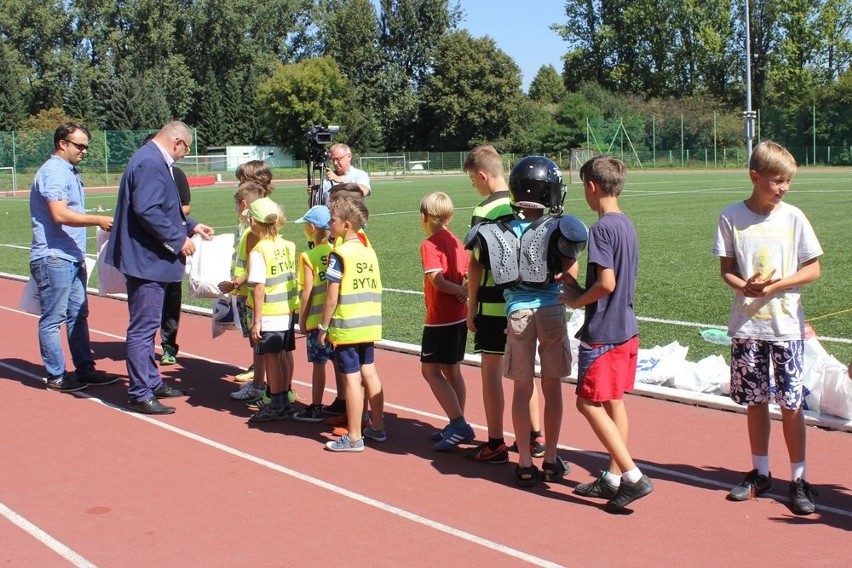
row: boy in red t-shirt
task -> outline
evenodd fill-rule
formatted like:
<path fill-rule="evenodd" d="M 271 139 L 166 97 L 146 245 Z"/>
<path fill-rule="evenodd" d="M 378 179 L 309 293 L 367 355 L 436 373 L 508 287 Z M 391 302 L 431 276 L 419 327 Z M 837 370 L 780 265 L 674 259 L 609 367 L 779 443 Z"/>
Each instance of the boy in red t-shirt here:
<path fill-rule="evenodd" d="M 468 268 L 469 258 L 461 242 L 447 227 L 453 216 L 453 204 L 447 193 L 435 192 L 425 196 L 420 205 L 421 224 L 428 237 L 421 245 L 420 254 L 423 266 L 426 317 L 421 345 L 421 371 L 450 422 L 440 433 L 433 447 L 439 451 L 449 450 L 463 442 L 471 442 L 476 434 L 463 416 L 466 396 L 465 384 L 460 369 L 460 362 L 464 357 L 467 336 L 466 315 L 467 287 L 465 282 Z"/>

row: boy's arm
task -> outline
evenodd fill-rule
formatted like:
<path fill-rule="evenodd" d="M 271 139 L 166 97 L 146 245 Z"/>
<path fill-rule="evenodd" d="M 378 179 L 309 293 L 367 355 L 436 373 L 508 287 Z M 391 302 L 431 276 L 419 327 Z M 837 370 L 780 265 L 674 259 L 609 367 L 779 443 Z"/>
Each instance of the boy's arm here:
<path fill-rule="evenodd" d="M 327 281 L 327 291 L 319 326 L 318 340 L 320 344 L 325 343 L 329 324 L 338 302 L 339 296 L 340 282 Z"/>
<path fill-rule="evenodd" d="M 734 263 L 732 258 L 723 257 L 721 261 L 722 269 L 722 277 L 729 286 L 741 292 L 748 297 L 762 297 L 780 293 L 787 289 L 798 287 L 815 281 L 820 277 L 821 269 L 818 257 L 811 259 L 803 263 L 795 273 L 788 277 L 773 279 L 774 271 L 767 278 L 763 278 L 760 274 L 756 274 L 745 280 L 736 272 Z"/>
<path fill-rule="evenodd" d="M 301 284 L 302 288 L 300 297 L 301 305 L 299 313 L 299 327 L 301 332 L 306 334 L 306 322 L 310 306 L 310 300 L 312 292 L 314 276 L 313 271 L 308 267 L 306 263 L 300 262 L 301 274 Z"/>
<path fill-rule="evenodd" d="M 477 313 L 478 294 L 483 270 L 474 252 L 471 252 L 468 273 L 468 287 L 467 296 L 468 300 L 467 319 L 467 327 L 469 331 L 475 333 L 477 330 L 475 323 L 475 317 Z"/>
<path fill-rule="evenodd" d="M 579 308 L 597 302 L 602 298 L 612 293 L 616 287 L 616 277 L 613 269 L 594 264 L 597 274 L 596 280 L 589 288 L 584 290 L 576 281 L 576 276 L 578 272 L 576 261 L 566 272 L 573 278 L 573 281 L 565 279 L 565 272 L 563 272 L 562 277 L 564 292 L 559 298 L 562 302 L 572 308 Z"/>
<path fill-rule="evenodd" d="M 468 290 L 466 286 L 454 283 L 444 278 L 443 273 L 439 271 L 426 272 L 426 276 L 432 284 L 439 292 L 454 296 L 459 303 L 465 303 L 468 295 Z"/>
<path fill-rule="evenodd" d="M 261 322 L 263 305 L 265 297 L 265 285 L 261 283 L 258 283 L 252 286 L 252 292 L 254 301 L 252 327 L 250 332 L 252 339 L 256 342 L 260 341 Z"/>

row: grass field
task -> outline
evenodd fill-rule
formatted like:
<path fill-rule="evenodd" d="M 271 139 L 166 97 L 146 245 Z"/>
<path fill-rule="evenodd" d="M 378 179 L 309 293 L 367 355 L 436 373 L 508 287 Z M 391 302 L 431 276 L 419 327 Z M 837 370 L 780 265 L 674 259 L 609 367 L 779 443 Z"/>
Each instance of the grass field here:
<path fill-rule="evenodd" d="M 681 172 L 630 172 L 621 205 L 636 225 L 640 240 L 640 270 L 636 301 L 642 345 L 648 347 L 677 341 L 690 347 L 689 359 L 695 361 L 713 353 L 728 356 L 727 348 L 703 342 L 697 331 L 708 326 L 725 326 L 732 294 L 719 278 L 719 261 L 710 253 L 718 214 L 725 206 L 748 195 L 751 187 L 744 170 Z M 418 206 L 423 194 L 439 190 L 450 194 L 456 206 L 457 217 L 450 226 L 461 239 L 466 232 L 470 214 L 479 199 L 466 176 L 409 177 L 401 179 L 374 178 L 373 195 L 367 202 L 370 212 L 368 232 L 380 260 L 384 291 L 385 338 L 419 344 L 424 313 L 418 246 L 424 236 L 418 222 Z M 823 340 L 824 347 L 844 363 L 852 359 L 852 300 L 848 291 L 852 281 L 852 251 L 848 243 L 852 197 L 852 175 L 849 171 L 803 169 L 797 174 L 786 200 L 802 209 L 809 216 L 824 249 L 821 280 L 804 288 L 805 314 Z M 27 198 L 0 198 L 3 220 L 0 225 L 0 271 L 27 276 L 30 227 Z M 191 214 L 220 233 L 234 231 L 236 222 L 232 198 L 233 186 L 194 189 Z M 304 182 L 277 184 L 272 197 L 283 204 L 290 220 L 298 217 L 307 209 Z M 580 186 L 570 186 L 564 208 L 590 224 L 596 219 L 585 203 Z M 115 191 L 88 193 L 87 207 L 114 208 Z M 287 224 L 283 236 L 301 245 L 305 241 L 299 225 Z M 32 179 L 20 180 L 19 189 L 28 187 Z M 94 253 L 94 232 L 92 228 L 89 252 Z M 210 306 L 209 299 L 193 303 Z M 581 259 L 581 283 L 585 261 Z"/>

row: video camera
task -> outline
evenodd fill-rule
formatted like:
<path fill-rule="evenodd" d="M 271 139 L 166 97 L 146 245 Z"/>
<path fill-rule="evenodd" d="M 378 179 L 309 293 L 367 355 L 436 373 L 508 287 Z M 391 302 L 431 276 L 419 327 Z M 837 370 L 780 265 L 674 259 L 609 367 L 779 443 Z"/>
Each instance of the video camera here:
<path fill-rule="evenodd" d="M 328 146 L 332 141 L 333 136 L 339 132 L 340 127 L 336 125 L 323 126 L 319 125 L 313 125 L 306 134 L 307 142 L 307 184 L 310 189 L 309 207 L 322 203 L 322 193 L 321 188 L 324 175 L 330 155 Z M 314 176 L 314 171 L 319 171 L 319 183 L 315 183 Z"/>

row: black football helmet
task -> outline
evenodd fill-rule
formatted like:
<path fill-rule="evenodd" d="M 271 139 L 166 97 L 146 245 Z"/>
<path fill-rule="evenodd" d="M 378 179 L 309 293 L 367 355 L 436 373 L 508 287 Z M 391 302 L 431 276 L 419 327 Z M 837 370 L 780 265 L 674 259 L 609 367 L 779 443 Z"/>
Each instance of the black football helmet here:
<path fill-rule="evenodd" d="M 549 209 L 551 214 L 557 215 L 561 213 L 565 192 L 565 188 L 562 181 L 562 176 L 559 166 L 551 160 L 543 156 L 527 156 L 520 160 L 512 169 L 509 179 L 509 191 L 515 205 L 520 207 L 543 208 Z"/>

